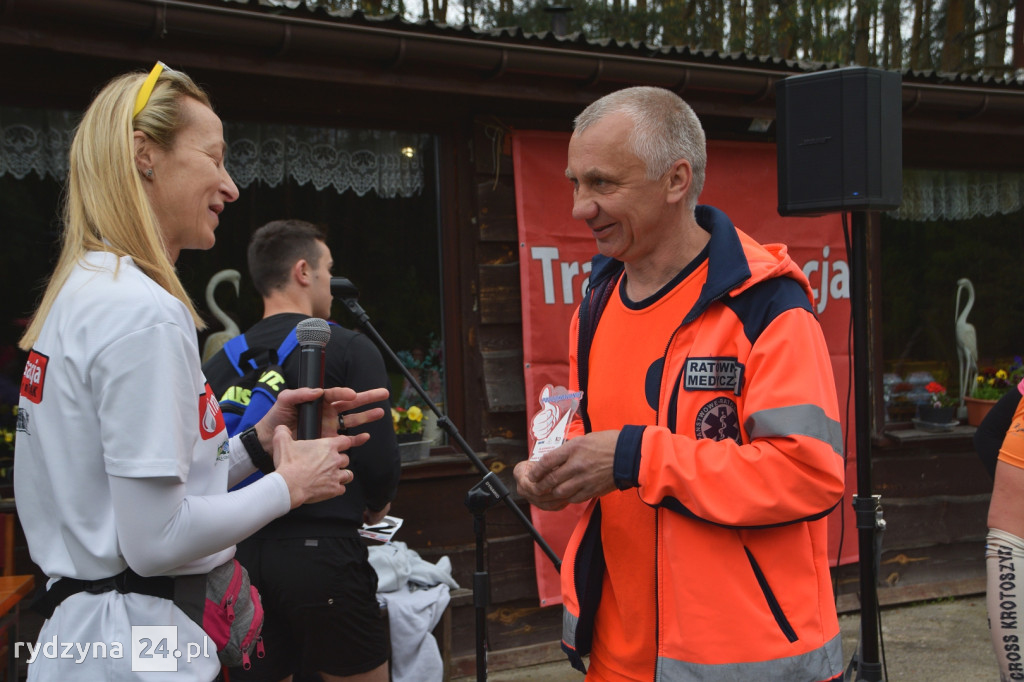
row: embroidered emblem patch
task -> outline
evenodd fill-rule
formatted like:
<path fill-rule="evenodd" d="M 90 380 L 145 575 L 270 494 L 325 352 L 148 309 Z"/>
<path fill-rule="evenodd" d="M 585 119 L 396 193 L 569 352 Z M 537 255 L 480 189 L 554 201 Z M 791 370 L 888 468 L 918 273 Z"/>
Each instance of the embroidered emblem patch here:
<path fill-rule="evenodd" d="M 16 432 L 31 435 L 29 432 L 29 410 L 22 408 L 17 409 L 16 426 Z"/>
<path fill-rule="evenodd" d="M 738 362 L 736 358 L 724 357 L 705 357 L 701 358 L 687 358 L 684 367 L 684 391 L 731 391 L 736 395 L 740 395 L 742 386 L 744 366 Z"/>
<path fill-rule="evenodd" d="M 704 405 L 699 412 L 695 422 L 694 432 L 697 439 L 708 439 L 716 441 L 731 439 L 738 443 L 742 443 L 738 420 L 738 412 L 736 404 L 730 398 L 720 397 Z"/>
<path fill-rule="evenodd" d="M 48 357 L 34 350 L 31 350 L 26 363 L 21 384 L 20 395 L 33 403 L 38 404 L 42 401 Z"/>
<path fill-rule="evenodd" d="M 210 386 L 207 382 L 205 388 L 205 393 L 199 396 L 199 421 L 200 433 L 203 440 L 208 440 L 225 428 L 223 417 L 219 404 Z"/>

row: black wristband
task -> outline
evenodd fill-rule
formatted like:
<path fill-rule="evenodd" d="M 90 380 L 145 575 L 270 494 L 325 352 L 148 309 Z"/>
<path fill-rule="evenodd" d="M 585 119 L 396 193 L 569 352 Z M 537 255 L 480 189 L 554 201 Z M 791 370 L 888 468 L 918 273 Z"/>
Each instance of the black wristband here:
<path fill-rule="evenodd" d="M 272 455 L 267 453 L 260 442 L 258 435 L 254 426 L 247 429 L 240 434 L 240 440 L 251 460 L 258 470 L 266 474 L 274 472 L 275 467 Z"/>

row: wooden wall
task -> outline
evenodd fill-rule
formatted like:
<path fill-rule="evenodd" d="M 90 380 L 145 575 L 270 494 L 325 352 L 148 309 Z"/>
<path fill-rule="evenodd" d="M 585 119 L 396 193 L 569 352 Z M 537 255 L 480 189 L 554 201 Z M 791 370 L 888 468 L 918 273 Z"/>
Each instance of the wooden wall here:
<path fill-rule="evenodd" d="M 463 434 L 470 443 L 480 443 L 479 458 L 509 488 L 511 500 L 529 517 L 529 507 L 516 495 L 512 468 L 526 457 L 527 445 L 522 339 L 522 322 L 514 187 L 508 130 L 495 123 L 478 121 L 473 129 L 471 163 L 465 179 L 470 195 L 466 231 L 472 234 L 461 241 L 465 252 L 459 265 L 467 285 L 462 292 L 465 377 L 466 423 L 480 432 Z M 465 455 L 453 447 L 452 452 L 406 466 L 393 513 L 406 519 L 401 534 L 407 543 L 429 562 L 446 555 L 452 560 L 454 577 L 463 589 L 454 594 L 452 605 L 452 673 L 467 676 L 475 673 L 475 621 L 477 613 L 472 594 L 475 552 L 474 516 L 465 505 L 466 494 L 484 476 Z M 490 600 L 486 608 L 490 670 L 560 658 L 561 606 L 540 608 L 534 574 L 534 544 L 528 530 L 511 510 L 501 503 L 484 513 L 487 567 L 490 583 Z"/>
<path fill-rule="evenodd" d="M 880 537 L 881 550 L 877 566 L 879 603 L 883 606 L 955 596 L 981 594 L 985 591 L 984 549 L 992 481 L 974 451 L 972 439 L 974 427 L 960 426 L 951 434 L 927 434 L 907 428 L 894 429 L 878 440 L 872 454 L 872 492 L 880 496 L 885 528 Z M 833 572 L 840 611 L 859 610 L 859 565 L 849 564 Z M 856 545 L 857 537 L 846 537 L 844 546 Z"/>

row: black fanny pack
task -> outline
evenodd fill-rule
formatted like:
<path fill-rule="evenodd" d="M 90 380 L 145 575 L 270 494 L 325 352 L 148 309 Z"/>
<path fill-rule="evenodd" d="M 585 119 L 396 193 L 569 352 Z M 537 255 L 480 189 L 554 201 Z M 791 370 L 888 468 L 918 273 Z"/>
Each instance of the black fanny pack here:
<path fill-rule="evenodd" d="M 61 578 L 36 598 L 31 607 L 35 611 L 48 619 L 59 605 L 70 596 L 82 592 L 97 594 L 113 591 L 124 593 L 134 592 L 156 597 L 173 600 L 174 596 L 174 578 L 166 576 L 143 577 L 128 568 L 113 577 L 90 581 L 71 578 Z"/>
<path fill-rule="evenodd" d="M 219 660 L 228 667 L 242 666 L 247 670 L 251 664 L 250 654 L 254 652 L 261 659 L 264 653 L 261 635 L 263 611 L 258 591 L 250 582 L 244 567 L 237 560 L 232 559 L 205 574 L 191 575 L 142 577 L 129 568 L 112 577 L 92 581 L 70 578 L 60 578 L 33 602 L 32 609 L 48 619 L 63 601 L 75 594 L 82 592 L 97 594 L 113 591 L 121 593 L 137 593 L 170 600 L 192 620 L 198 624 L 216 645 Z"/>

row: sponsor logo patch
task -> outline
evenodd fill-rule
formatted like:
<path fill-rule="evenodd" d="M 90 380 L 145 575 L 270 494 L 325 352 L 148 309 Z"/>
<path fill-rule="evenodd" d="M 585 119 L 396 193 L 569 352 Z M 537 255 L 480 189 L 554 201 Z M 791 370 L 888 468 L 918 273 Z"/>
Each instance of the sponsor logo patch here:
<path fill-rule="evenodd" d="M 29 354 L 25 367 L 19 395 L 34 403 L 38 404 L 42 401 L 47 366 L 49 358 L 33 349 Z"/>
<path fill-rule="evenodd" d="M 215 460 L 217 462 L 226 461 L 229 457 L 229 440 L 224 440 L 218 447 Z"/>
<path fill-rule="evenodd" d="M 684 391 L 732 391 L 734 395 L 741 395 L 744 367 L 736 358 L 724 357 L 704 357 L 702 358 L 687 358 L 684 367 Z"/>
<path fill-rule="evenodd" d="M 699 412 L 695 422 L 694 432 L 697 439 L 708 439 L 716 441 L 731 439 L 738 443 L 742 443 L 738 420 L 738 412 L 736 404 L 730 398 L 720 397 L 704 405 Z"/>
<path fill-rule="evenodd" d="M 208 382 L 205 385 L 205 393 L 199 396 L 199 423 L 200 433 L 203 440 L 208 440 L 225 428 L 223 417 L 219 404 Z"/>
<path fill-rule="evenodd" d="M 29 428 L 30 415 L 28 410 L 24 408 L 20 408 L 17 410 L 16 425 L 16 432 L 30 435 Z"/>

